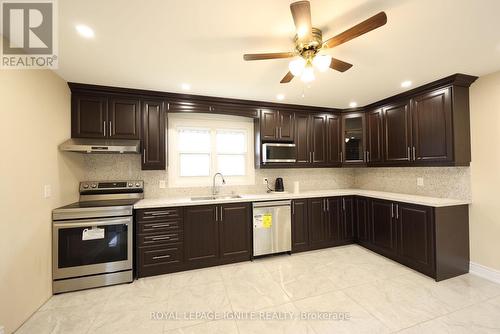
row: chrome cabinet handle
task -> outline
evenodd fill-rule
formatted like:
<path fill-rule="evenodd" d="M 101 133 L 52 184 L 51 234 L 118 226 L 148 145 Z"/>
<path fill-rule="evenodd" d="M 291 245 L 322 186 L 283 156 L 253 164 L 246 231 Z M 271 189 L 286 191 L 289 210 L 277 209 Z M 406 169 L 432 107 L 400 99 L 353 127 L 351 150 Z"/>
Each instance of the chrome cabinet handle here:
<path fill-rule="evenodd" d="M 408 147 L 407 150 L 407 160 L 410 161 L 411 161 L 410 152 L 410 147 Z"/>
<path fill-rule="evenodd" d="M 414 162 L 416 159 L 416 149 L 414 145 L 412 149 L 413 157 Z"/>
<path fill-rule="evenodd" d="M 396 204 L 396 219 L 399 219 L 399 204 Z"/>
<path fill-rule="evenodd" d="M 215 221 L 218 222 L 219 221 L 218 216 L 218 208 L 219 207 L 215 206 Z"/>
<path fill-rule="evenodd" d="M 103 121 L 103 125 L 104 135 L 106 138 L 106 121 Z"/>
<path fill-rule="evenodd" d="M 152 237 L 151 239 L 152 241 L 167 240 L 171 238 L 170 236 L 163 236 L 161 237 Z"/>
<path fill-rule="evenodd" d="M 330 200 L 326 199 L 327 211 L 329 211 L 329 201 Z"/>
<path fill-rule="evenodd" d="M 146 151 L 147 150 L 143 149 L 143 164 L 146 164 Z"/>
<path fill-rule="evenodd" d="M 170 227 L 170 224 L 157 224 L 155 225 L 151 225 L 151 228 L 159 228 L 166 227 Z"/>
<path fill-rule="evenodd" d="M 315 153 L 313 150 L 312 155 L 312 162 L 316 161 L 315 160 Z"/>
<path fill-rule="evenodd" d="M 173 212 L 171 211 L 154 211 L 152 212 L 145 212 L 146 215 L 158 216 L 169 215 Z"/>
<path fill-rule="evenodd" d="M 295 213 L 294 211 L 295 203 L 296 202 L 292 203 L 291 207 L 292 213 L 293 216 Z"/>
<path fill-rule="evenodd" d="M 110 120 L 109 123 L 109 136 L 112 136 L 112 124 Z"/>
<path fill-rule="evenodd" d="M 395 204 L 391 203 L 391 218 L 394 218 L 394 205 Z"/>
<path fill-rule="evenodd" d="M 155 256 L 151 259 L 155 260 L 159 259 L 168 258 L 171 256 L 169 255 L 164 255 L 160 256 Z"/>
<path fill-rule="evenodd" d="M 342 203 L 343 201 L 342 205 L 343 207 L 343 211 L 345 211 L 345 198 L 342 198 Z"/>
<path fill-rule="evenodd" d="M 309 157 L 309 162 L 312 163 L 312 152 L 310 152 Z"/>
<path fill-rule="evenodd" d="M 222 223 L 223 219 L 223 210 L 221 205 L 220 207 L 220 220 Z"/>

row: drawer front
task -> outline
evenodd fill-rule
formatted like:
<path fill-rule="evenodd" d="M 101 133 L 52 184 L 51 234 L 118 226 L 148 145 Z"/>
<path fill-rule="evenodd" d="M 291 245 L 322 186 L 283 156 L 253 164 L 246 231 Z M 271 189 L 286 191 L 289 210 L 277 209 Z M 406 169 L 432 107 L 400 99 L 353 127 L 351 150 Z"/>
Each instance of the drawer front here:
<path fill-rule="evenodd" d="M 178 219 L 182 218 L 182 208 L 159 208 L 155 209 L 144 209 L 138 210 L 137 215 L 137 220 L 140 222 L 144 222 L 158 220 L 163 220 Z"/>
<path fill-rule="evenodd" d="M 169 221 L 147 222 L 138 222 L 137 227 L 138 233 L 160 233 L 180 231 L 182 228 L 182 220 L 174 220 L 173 221 Z"/>
<path fill-rule="evenodd" d="M 154 234 L 150 234 L 138 235 L 138 246 L 146 246 L 162 244 L 177 243 L 183 240 L 181 233 L 156 233 Z"/>
<path fill-rule="evenodd" d="M 182 248 L 182 244 L 180 244 L 170 246 L 150 248 L 143 248 L 139 250 L 139 253 L 141 261 L 141 265 L 146 266 L 150 265 L 165 264 L 169 264 L 180 263 L 183 257 Z"/>

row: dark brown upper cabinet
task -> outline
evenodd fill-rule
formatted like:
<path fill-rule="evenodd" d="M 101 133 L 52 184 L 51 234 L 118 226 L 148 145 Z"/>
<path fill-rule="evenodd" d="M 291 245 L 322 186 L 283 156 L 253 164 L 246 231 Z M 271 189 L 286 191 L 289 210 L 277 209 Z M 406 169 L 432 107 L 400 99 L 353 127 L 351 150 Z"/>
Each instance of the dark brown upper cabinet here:
<path fill-rule="evenodd" d="M 428 161 L 435 162 L 453 162 L 453 133 L 452 116 L 451 93 L 451 88 L 444 88 L 417 96 L 412 99 L 411 111 L 412 119 L 412 160 L 416 162 L 424 162 Z"/>
<path fill-rule="evenodd" d="M 106 138 L 108 134 L 108 126 L 107 122 L 108 118 L 108 100 L 106 96 L 95 94 L 90 95 L 84 94 L 72 94 L 71 121 L 72 133 L 72 137 L 77 138 Z"/>
<path fill-rule="evenodd" d="M 108 117 L 109 137 L 116 139 L 140 139 L 140 126 L 141 118 L 140 101 L 139 99 L 121 98 L 112 97 L 109 102 Z"/>
<path fill-rule="evenodd" d="M 265 109 L 261 111 L 261 119 L 260 117 L 261 127 L 260 132 L 262 141 L 275 141 L 292 142 L 294 138 L 294 112 L 290 111 L 285 111 L 271 110 Z"/>
<path fill-rule="evenodd" d="M 101 138 L 124 139 L 140 139 L 140 100 L 138 99 L 123 97 L 109 97 L 97 94 L 91 95 L 72 94 L 72 137 L 85 138 Z"/>
<path fill-rule="evenodd" d="M 404 101 L 383 107 L 384 149 L 384 161 L 390 163 L 407 164 L 411 162 L 411 128 L 410 105 L 409 101 Z"/>
<path fill-rule="evenodd" d="M 379 164 L 383 162 L 383 113 L 381 108 L 373 110 L 366 113 L 367 122 L 366 131 L 366 155 L 365 159 L 368 165 L 374 165 Z"/>
<path fill-rule="evenodd" d="M 295 113 L 295 137 L 294 142 L 296 146 L 296 165 L 304 166 L 311 163 L 310 144 L 309 136 L 310 130 L 310 116 L 305 113 Z"/>
<path fill-rule="evenodd" d="M 341 162 L 341 154 L 342 148 L 340 135 L 341 133 L 341 117 L 333 114 L 326 115 L 327 139 L 327 154 L 326 161 L 328 165 L 333 167 L 340 166 Z"/>
<path fill-rule="evenodd" d="M 144 100 L 142 103 L 142 126 L 143 130 L 142 151 L 142 170 L 164 170 L 166 167 L 166 147 L 165 149 L 166 137 L 165 131 L 166 125 L 166 117 L 165 102 L 162 100 Z"/>
<path fill-rule="evenodd" d="M 342 163 L 345 165 L 361 165 L 365 163 L 366 156 L 365 127 L 366 129 L 365 118 L 365 114 L 358 112 L 343 114 L 342 117 L 342 145 L 343 149 L 341 154 L 342 158 Z"/>
<path fill-rule="evenodd" d="M 311 159 L 312 163 L 320 165 L 325 164 L 327 159 L 326 155 L 327 143 L 326 114 L 311 114 L 310 131 L 310 139 Z"/>

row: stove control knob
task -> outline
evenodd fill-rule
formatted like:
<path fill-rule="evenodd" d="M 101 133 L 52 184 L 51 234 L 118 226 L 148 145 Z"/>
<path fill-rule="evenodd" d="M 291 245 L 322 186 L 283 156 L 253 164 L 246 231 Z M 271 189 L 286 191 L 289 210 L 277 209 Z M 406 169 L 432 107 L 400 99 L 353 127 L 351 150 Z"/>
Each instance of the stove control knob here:
<path fill-rule="evenodd" d="M 140 183 L 136 183 L 135 185 L 136 187 L 140 187 Z"/>
<path fill-rule="evenodd" d="M 128 187 L 133 187 L 133 183 L 128 183 Z"/>
<path fill-rule="evenodd" d="M 83 187 L 84 189 L 88 189 L 89 187 L 89 185 L 88 184 L 84 184 Z"/>
<path fill-rule="evenodd" d="M 97 184 L 92 184 L 91 187 L 93 188 L 97 188 Z"/>

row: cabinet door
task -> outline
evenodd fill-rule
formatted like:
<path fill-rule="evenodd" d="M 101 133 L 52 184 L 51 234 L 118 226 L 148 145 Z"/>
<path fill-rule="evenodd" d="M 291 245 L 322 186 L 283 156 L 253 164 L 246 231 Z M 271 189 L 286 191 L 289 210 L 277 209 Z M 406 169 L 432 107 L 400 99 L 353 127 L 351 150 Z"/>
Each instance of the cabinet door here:
<path fill-rule="evenodd" d="M 434 237 L 432 213 L 432 208 L 428 207 L 402 203 L 397 204 L 397 211 L 396 215 L 398 223 L 398 252 L 403 262 L 412 268 L 430 275 L 434 275 Z"/>
<path fill-rule="evenodd" d="M 326 163 L 326 116 L 323 114 L 312 114 L 311 117 L 311 121 L 310 125 L 311 127 L 310 136 L 311 144 L 310 148 L 312 152 L 312 160 L 313 164 L 322 164 Z"/>
<path fill-rule="evenodd" d="M 207 265 L 219 259 L 219 234 L 218 223 L 216 220 L 216 211 L 220 206 L 210 205 L 208 206 L 191 206 L 184 209 L 185 253 L 186 262 L 202 266 Z"/>
<path fill-rule="evenodd" d="M 245 260 L 250 259 L 251 253 L 250 233 L 251 223 L 251 209 L 250 204 L 246 203 L 236 203 L 216 206 L 220 209 L 219 225 L 220 247 L 220 255 L 224 262 L 231 262 L 234 260 Z"/>
<path fill-rule="evenodd" d="M 320 248 L 325 246 L 328 240 L 328 233 L 325 222 L 325 202 L 324 198 L 316 198 L 308 200 L 308 211 L 309 233 L 309 240 L 311 248 Z"/>
<path fill-rule="evenodd" d="M 278 139 L 282 141 L 287 141 L 292 142 L 294 138 L 294 112 L 290 111 L 280 111 L 278 117 Z"/>
<path fill-rule="evenodd" d="M 260 122 L 261 140 L 263 141 L 276 140 L 278 136 L 278 112 L 274 110 L 262 110 L 261 113 Z"/>
<path fill-rule="evenodd" d="M 371 239 L 372 245 L 378 249 L 382 254 L 390 257 L 394 257 L 396 253 L 396 228 L 394 219 L 394 205 L 392 202 L 374 199 L 369 202 L 371 203 L 370 212 L 371 234 Z"/>
<path fill-rule="evenodd" d="M 311 162 L 311 158 L 309 144 L 309 124 L 310 122 L 308 114 L 303 114 L 295 113 L 295 135 L 294 142 L 296 146 L 296 162 L 299 164 L 308 164 Z"/>
<path fill-rule="evenodd" d="M 371 111 L 367 113 L 367 154 L 366 159 L 367 163 L 381 163 L 383 160 L 383 156 L 382 141 L 383 137 L 382 116 L 382 109 L 376 109 L 378 110 Z"/>
<path fill-rule="evenodd" d="M 341 141 L 340 137 L 341 131 L 341 125 L 340 116 L 336 115 L 327 115 L 326 121 L 327 123 L 327 162 L 329 165 L 336 166 L 340 165 L 341 145 Z"/>
<path fill-rule="evenodd" d="M 326 219 L 328 238 L 331 241 L 336 242 L 342 240 L 342 228 L 341 226 L 342 222 L 341 199 L 340 197 L 332 197 L 326 199 Z"/>
<path fill-rule="evenodd" d="M 414 161 L 429 162 L 449 162 L 453 161 L 453 146 L 451 92 L 451 88 L 445 88 L 418 96 L 413 99 L 411 111 L 412 119 L 412 139 L 413 143 L 412 152 L 412 157 Z"/>
<path fill-rule="evenodd" d="M 292 205 L 292 251 L 295 252 L 304 251 L 309 249 L 309 242 L 308 219 L 307 200 L 298 199 L 300 200 L 293 200 Z"/>
<path fill-rule="evenodd" d="M 165 127 L 166 127 L 164 102 L 160 100 L 146 100 L 142 102 L 143 110 L 143 120 L 142 124 L 143 130 L 143 136 L 142 169 L 147 170 L 164 170 L 166 166 L 166 155 L 165 144 L 166 140 L 165 133 Z"/>
<path fill-rule="evenodd" d="M 111 98 L 109 103 L 108 122 L 109 131 L 108 133 L 110 138 L 119 139 L 140 139 L 140 102 L 138 99 L 116 98 Z"/>
<path fill-rule="evenodd" d="M 108 100 L 106 96 L 92 95 L 72 94 L 71 118 L 72 132 L 72 137 L 79 138 L 102 138 L 107 137 L 108 133 L 107 115 L 108 109 Z"/>
<path fill-rule="evenodd" d="M 356 197 L 355 202 L 355 207 L 356 213 L 355 217 L 356 233 L 356 238 L 359 242 L 364 243 L 369 242 L 369 224 L 368 203 L 368 199 L 363 197 Z"/>
<path fill-rule="evenodd" d="M 365 114 L 356 112 L 358 113 L 350 113 L 342 116 L 342 126 L 343 164 L 352 164 L 356 165 L 363 164 L 365 161 L 366 144 L 365 139 Z"/>
<path fill-rule="evenodd" d="M 409 163 L 411 159 L 410 153 L 411 139 L 410 116 L 409 103 L 410 102 L 407 101 L 389 106 L 383 108 L 384 132 L 384 157 L 386 162 L 403 163 Z"/>
<path fill-rule="evenodd" d="M 342 231 L 341 235 L 342 237 L 342 241 L 350 241 L 354 240 L 354 201 L 353 197 L 342 197 Z"/>

